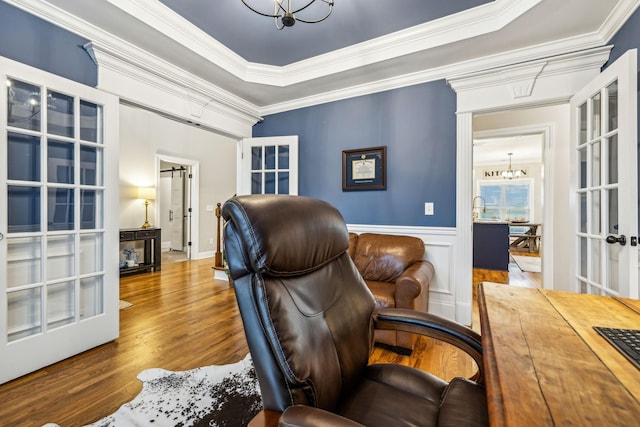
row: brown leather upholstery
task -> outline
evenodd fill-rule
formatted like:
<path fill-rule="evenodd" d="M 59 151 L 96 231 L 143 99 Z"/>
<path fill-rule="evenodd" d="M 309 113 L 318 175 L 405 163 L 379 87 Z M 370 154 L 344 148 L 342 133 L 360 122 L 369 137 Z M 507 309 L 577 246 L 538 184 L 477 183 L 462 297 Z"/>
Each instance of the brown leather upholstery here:
<path fill-rule="evenodd" d="M 434 267 L 430 262 L 424 259 L 425 251 L 424 242 L 417 237 L 398 235 L 366 233 L 361 234 L 349 233 L 349 254 L 375 298 L 377 308 L 402 308 L 416 310 L 424 312 L 428 312 L 429 286 L 434 274 Z M 407 354 L 412 351 L 416 339 L 415 335 L 402 332 L 375 330 L 375 341 L 392 347 L 397 351 Z"/>
<path fill-rule="evenodd" d="M 283 412 L 279 425 L 292 426 L 362 425 L 373 426 L 487 426 L 487 406 L 481 371 L 477 377 L 478 382 L 460 378 L 448 383 L 426 372 L 398 365 L 368 365 L 375 327 L 429 335 L 453 343 L 468 352 L 479 366 L 483 367 L 480 339 L 476 333 L 462 326 L 428 314 L 410 310 L 390 309 L 375 310 L 375 300 L 347 252 L 349 237 L 343 218 L 335 208 L 322 201 L 298 196 L 257 195 L 234 197 L 223 205 L 225 251 L 248 343 L 259 382 L 265 410 Z"/>

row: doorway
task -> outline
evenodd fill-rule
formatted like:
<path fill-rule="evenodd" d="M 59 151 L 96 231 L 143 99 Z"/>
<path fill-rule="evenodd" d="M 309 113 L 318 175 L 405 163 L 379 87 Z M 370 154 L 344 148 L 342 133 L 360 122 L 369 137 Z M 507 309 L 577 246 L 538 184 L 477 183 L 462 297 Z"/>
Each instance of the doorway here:
<path fill-rule="evenodd" d="M 474 227 L 483 227 L 484 235 L 493 228 L 498 234 L 497 239 L 504 242 L 500 247 L 503 253 L 482 250 L 476 260 L 475 249 L 482 246 L 482 242 L 474 242 L 474 277 L 481 275 L 483 280 L 527 287 L 542 287 L 542 248 L 545 213 L 543 199 L 545 192 L 544 169 L 544 153 L 546 133 L 536 126 L 495 129 L 487 129 L 487 123 L 491 123 L 494 118 L 490 115 L 478 116 L 474 119 L 474 126 L 484 130 L 473 132 L 473 194 L 472 215 L 474 219 Z M 492 269 L 487 269 L 482 263 L 491 263 Z M 490 255 L 497 259 L 486 259 Z M 504 118 L 502 112 L 500 124 Z"/>
<path fill-rule="evenodd" d="M 158 175 L 158 199 L 156 216 L 161 227 L 162 233 L 162 264 L 185 261 L 193 258 L 193 224 L 197 222 L 197 213 L 194 208 L 194 193 L 197 184 L 196 179 L 197 162 L 172 157 L 157 155 Z"/>

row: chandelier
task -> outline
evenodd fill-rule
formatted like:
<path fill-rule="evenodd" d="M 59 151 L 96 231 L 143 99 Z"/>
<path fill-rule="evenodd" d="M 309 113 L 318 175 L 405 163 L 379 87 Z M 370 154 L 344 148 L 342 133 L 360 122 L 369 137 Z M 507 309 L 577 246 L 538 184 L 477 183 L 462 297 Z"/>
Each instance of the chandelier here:
<path fill-rule="evenodd" d="M 512 180 L 510 179 L 519 178 L 521 175 L 521 170 L 513 170 L 512 167 L 511 161 L 511 157 L 514 153 L 508 153 L 509 159 L 509 165 L 508 170 L 506 170 L 501 172 L 502 178 Z"/>
<path fill-rule="evenodd" d="M 274 18 L 276 28 L 279 30 L 292 26 L 298 21 L 305 23 L 318 23 L 328 18 L 332 11 L 335 0 L 307 0 L 305 1 L 297 0 L 298 5 L 292 9 L 293 0 L 270 0 L 273 4 L 273 12 L 263 12 L 247 4 L 253 0 L 241 0 L 244 5 L 254 12 L 261 15 Z M 304 18 L 297 15 L 299 12 L 305 14 Z M 312 7 L 315 2 L 317 5 Z M 327 9 L 323 11 L 326 5 Z"/>

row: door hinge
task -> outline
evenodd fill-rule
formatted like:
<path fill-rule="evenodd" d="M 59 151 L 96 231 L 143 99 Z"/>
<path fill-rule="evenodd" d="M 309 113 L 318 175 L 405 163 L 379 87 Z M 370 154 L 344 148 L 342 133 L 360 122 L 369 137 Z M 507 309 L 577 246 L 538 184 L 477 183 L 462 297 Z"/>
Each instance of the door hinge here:
<path fill-rule="evenodd" d="M 188 178 L 191 179 L 193 178 L 193 174 L 189 173 Z"/>
<path fill-rule="evenodd" d="M 187 241 L 187 246 L 192 246 L 192 242 L 190 240 L 188 243 Z"/>

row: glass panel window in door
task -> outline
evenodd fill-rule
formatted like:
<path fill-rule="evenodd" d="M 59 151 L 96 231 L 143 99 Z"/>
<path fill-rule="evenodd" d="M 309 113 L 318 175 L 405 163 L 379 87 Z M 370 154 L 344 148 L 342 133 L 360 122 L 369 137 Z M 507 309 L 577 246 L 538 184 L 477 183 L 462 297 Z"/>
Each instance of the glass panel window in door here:
<path fill-rule="evenodd" d="M 55 235 L 47 237 L 47 279 L 48 281 L 66 278 L 74 276 L 75 272 L 75 240 L 74 235 Z"/>
<path fill-rule="evenodd" d="M 608 100 L 608 111 L 607 132 L 610 132 L 618 128 L 618 82 L 616 81 L 610 85 L 606 89 Z"/>
<path fill-rule="evenodd" d="M 601 94 L 599 93 L 591 98 L 591 112 L 592 110 L 591 119 L 591 139 L 594 139 L 600 137 L 601 123 Z"/>
<path fill-rule="evenodd" d="M 100 133 L 100 122 L 102 114 L 102 107 L 96 104 L 84 100 L 80 100 L 80 139 L 84 141 L 99 143 L 103 141 Z"/>
<path fill-rule="evenodd" d="M 579 188 L 585 189 L 587 185 L 587 149 L 585 145 L 578 150 L 579 166 Z"/>
<path fill-rule="evenodd" d="M 79 273 L 82 275 L 99 272 L 103 270 L 103 244 L 104 238 L 102 233 L 80 234 L 80 269 Z"/>
<path fill-rule="evenodd" d="M 80 213 L 81 217 L 80 228 L 84 230 L 91 229 L 99 229 L 103 227 L 103 191 L 99 190 L 81 190 L 80 195 L 81 202 L 80 209 Z"/>
<path fill-rule="evenodd" d="M 47 133 L 72 138 L 74 137 L 74 97 L 52 91 L 48 91 L 47 102 L 47 114 Z"/>
<path fill-rule="evenodd" d="M 608 170 L 608 175 L 607 173 L 608 180 L 607 184 L 614 184 L 618 183 L 618 135 L 614 134 L 609 138 L 605 141 L 608 145 L 606 162 Z"/>
<path fill-rule="evenodd" d="M 8 293 L 7 296 L 7 337 L 9 342 L 37 334 L 42 332 L 42 312 L 41 314 L 42 304 L 41 299 L 42 291 L 42 287 L 37 287 Z"/>
<path fill-rule="evenodd" d="M 65 188 L 48 188 L 48 231 L 63 230 L 74 230 L 74 190 Z"/>
<path fill-rule="evenodd" d="M 47 329 L 53 329 L 75 322 L 75 281 L 66 281 L 47 286 Z"/>
<path fill-rule="evenodd" d="M 97 185 L 99 186 L 103 184 L 102 161 L 103 155 L 103 151 L 102 149 L 90 146 L 81 146 L 80 151 L 80 185 Z"/>
<path fill-rule="evenodd" d="M 40 203 L 41 199 L 40 194 L 41 190 L 40 187 L 8 185 L 8 192 L 7 208 L 8 218 L 8 233 L 35 232 L 40 232 Z"/>
<path fill-rule="evenodd" d="M 608 213 L 609 221 L 607 229 L 609 234 L 618 234 L 619 230 L 618 223 L 619 225 L 618 208 L 618 189 L 614 188 L 607 191 L 608 203 Z"/>
<path fill-rule="evenodd" d="M 7 239 L 7 288 L 36 284 L 42 282 L 42 256 L 41 237 L 24 237 L 20 238 L 11 238 Z"/>
<path fill-rule="evenodd" d="M 47 180 L 51 183 L 60 183 L 69 184 L 74 183 L 74 144 L 60 141 L 49 140 L 48 145 L 47 168 Z"/>
<path fill-rule="evenodd" d="M 581 145 L 587 142 L 587 131 L 588 127 L 587 122 L 587 104 L 585 103 L 579 107 L 579 121 L 580 119 L 579 127 L 580 125 L 579 134 L 579 138 L 578 145 Z"/>
<path fill-rule="evenodd" d="M 289 172 L 278 172 L 278 194 L 289 194 Z"/>
<path fill-rule="evenodd" d="M 103 276 L 94 276 L 96 277 L 91 277 L 80 279 L 80 303 L 79 308 L 80 318 L 84 319 L 102 314 L 104 312 L 103 289 Z"/>
<path fill-rule="evenodd" d="M 8 168 L 8 180 L 14 180 L 39 182 L 41 178 L 41 174 L 40 161 L 41 157 L 40 150 L 41 146 L 39 137 L 20 134 L 12 132 L 8 132 L 8 144 L 7 148 L 8 152 L 7 164 Z"/>
<path fill-rule="evenodd" d="M 289 146 L 285 145 L 281 145 L 283 146 L 278 146 L 278 169 L 289 169 L 289 155 L 290 151 Z"/>
<path fill-rule="evenodd" d="M 251 150 L 251 170 L 255 171 L 259 170 L 262 170 L 263 166 L 262 161 L 262 147 L 257 146 L 259 147 L 252 147 Z"/>
<path fill-rule="evenodd" d="M 276 194 L 276 189 L 275 172 L 265 172 L 264 177 L 265 175 L 265 185 L 264 194 Z"/>
<path fill-rule="evenodd" d="M 265 169 L 270 170 L 276 169 L 276 147 L 274 146 L 266 146 L 264 147 L 265 151 Z"/>
<path fill-rule="evenodd" d="M 252 173 L 251 174 L 251 194 L 262 194 L 262 172 L 254 172 Z"/>
<path fill-rule="evenodd" d="M 7 108 L 7 126 L 36 131 L 41 131 L 41 87 L 17 80 L 9 78 L 7 81 L 8 103 Z"/>
<path fill-rule="evenodd" d="M 592 182 L 591 186 L 599 186 L 601 182 L 601 145 L 599 141 L 595 141 L 592 146 L 591 153 L 591 178 Z"/>

